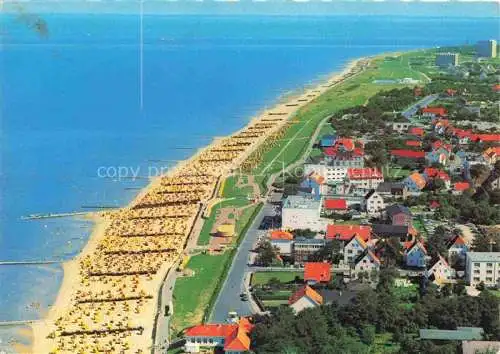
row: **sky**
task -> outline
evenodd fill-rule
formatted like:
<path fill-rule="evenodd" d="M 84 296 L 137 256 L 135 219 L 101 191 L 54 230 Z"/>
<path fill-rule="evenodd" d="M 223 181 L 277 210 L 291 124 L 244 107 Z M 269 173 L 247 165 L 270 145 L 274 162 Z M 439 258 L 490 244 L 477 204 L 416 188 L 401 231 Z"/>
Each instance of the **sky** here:
<path fill-rule="evenodd" d="M 467 17 L 500 17 L 500 0 L 491 1 L 477 0 L 346 0 L 142 0 L 145 13 L 172 14 L 200 14 L 233 15 L 263 14 L 272 15 L 379 15 Z M 29 11 L 44 12 L 72 12 L 137 13 L 140 0 L 5 0 L 3 11 L 16 11 L 21 6 Z"/>

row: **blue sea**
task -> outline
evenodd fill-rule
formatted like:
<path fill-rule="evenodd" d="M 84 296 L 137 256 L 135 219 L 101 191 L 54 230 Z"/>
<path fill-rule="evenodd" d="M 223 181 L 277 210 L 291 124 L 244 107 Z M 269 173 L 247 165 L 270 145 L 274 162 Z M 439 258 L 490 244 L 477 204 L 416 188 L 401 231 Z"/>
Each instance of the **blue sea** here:
<path fill-rule="evenodd" d="M 74 218 L 56 218 L 26 221 L 20 218 L 31 214 L 88 211 L 88 207 L 125 205 L 148 180 L 142 178 L 131 180 L 132 172 L 144 178 L 159 167 L 166 168 L 193 154 L 196 148 L 207 145 L 214 136 L 227 135 L 245 125 L 251 117 L 286 93 L 297 89 L 341 68 L 352 58 L 389 51 L 469 43 L 482 39 L 499 37 L 497 18 L 465 18 L 333 16 L 324 17 L 272 16 L 145 16 L 143 20 L 143 50 L 141 67 L 139 19 L 138 15 L 42 15 L 49 31 L 44 36 L 29 26 L 31 20 L 23 14 L 1 16 L 0 84 L 1 82 L 0 261 L 21 260 L 63 260 L 72 258 L 84 245 L 91 229 L 90 223 Z M 38 319 L 55 298 L 63 274 L 58 265 L 42 266 L 0 266 L 0 321 Z M 12 332 L 3 330 L 3 342 L 4 346 Z M 127 175 L 120 178 L 115 174 L 118 170 Z"/>

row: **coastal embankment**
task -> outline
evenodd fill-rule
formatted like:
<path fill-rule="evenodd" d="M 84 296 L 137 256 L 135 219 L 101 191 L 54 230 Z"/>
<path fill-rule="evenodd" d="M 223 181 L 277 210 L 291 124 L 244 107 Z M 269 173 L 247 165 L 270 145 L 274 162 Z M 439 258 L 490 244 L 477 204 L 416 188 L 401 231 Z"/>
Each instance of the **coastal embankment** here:
<path fill-rule="evenodd" d="M 311 102 L 334 85 L 359 72 L 368 60 L 360 59 L 350 63 L 342 73 L 334 75 L 324 82 L 282 102 L 251 120 L 247 126 L 228 137 L 219 138 L 165 175 L 154 178 L 148 186 L 142 190 L 130 204 L 122 209 L 100 212 L 94 216 L 95 227 L 88 242 L 79 255 L 72 260 L 64 263 L 64 277 L 57 299 L 44 319 L 32 324 L 34 338 L 32 351 L 36 353 L 72 353 L 117 352 L 143 353 L 151 351 L 153 326 L 161 283 L 168 271 L 182 256 L 188 235 L 202 205 L 211 202 L 218 181 L 234 170 L 271 136 L 289 122 L 297 110 Z"/>

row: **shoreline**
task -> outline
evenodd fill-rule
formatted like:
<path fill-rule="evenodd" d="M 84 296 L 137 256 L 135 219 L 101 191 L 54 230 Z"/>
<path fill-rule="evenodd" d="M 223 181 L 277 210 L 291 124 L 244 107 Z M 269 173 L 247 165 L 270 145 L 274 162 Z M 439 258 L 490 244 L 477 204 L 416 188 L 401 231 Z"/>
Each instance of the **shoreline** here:
<path fill-rule="evenodd" d="M 115 237 L 113 232 L 107 232 L 111 227 L 119 228 L 114 224 L 123 222 L 135 227 L 131 217 L 121 216 L 143 211 L 148 212 L 165 207 L 165 205 L 155 203 L 156 194 L 152 195 L 157 190 L 165 187 L 164 183 L 185 179 L 196 179 L 201 176 L 206 176 L 222 178 L 243 161 L 270 135 L 289 121 L 299 109 L 306 105 L 331 88 L 334 83 L 346 78 L 359 64 L 372 57 L 364 57 L 349 61 L 341 72 L 336 72 L 329 75 L 327 81 L 323 80 L 311 87 L 305 87 L 285 100 L 278 98 L 278 102 L 271 108 L 263 111 L 250 119 L 246 125 L 229 136 L 216 138 L 207 146 L 199 149 L 189 158 L 180 162 L 164 175 L 152 178 L 149 184 L 143 188 L 128 205 L 115 211 L 97 213 L 93 216 L 94 226 L 85 246 L 75 258 L 62 264 L 63 270 L 63 279 L 55 301 L 44 318 L 32 325 L 34 340 L 32 344 L 32 352 L 50 352 L 53 348 L 55 340 L 47 340 L 47 335 L 56 330 L 55 319 L 63 317 L 75 302 L 75 295 L 82 291 L 82 278 L 86 281 L 83 262 L 90 257 L 100 257 L 103 247 L 109 246 L 110 238 Z M 156 271 L 143 288 L 151 293 L 152 299 L 138 315 L 133 322 L 142 324 L 142 333 L 137 335 L 140 343 L 134 342 L 131 349 L 147 349 L 151 344 L 151 336 L 156 309 L 158 290 L 161 286 L 164 276 L 175 262 L 176 256 L 158 263 Z M 196 204 L 209 202 L 211 193 L 207 197 L 205 192 L 211 192 L 215 186 L 208 182 L 208 186 L 200 196 Z M 230 145 L 238 136 L 249 144 L 242 150 L 235 151 L 237 145 Z M 183 224 L 188 231 L 195 220 L 196 214 L 187 216 Z M 257 130 L 257 126 L 266 126 L 258 136 L 251 135 L 249 127 Z M 216 167 L 217 172 L 205 174 L 204 167 Z M 302 95 L 302 100 L 292 107 L 287 107 L 286 104 L 298 100 Z M 97 282 L 102 281 L 107 282 L 107 275 L 99 276 Z M 184 245 L 176 251 L 177 257 L 183 253 Z M 175 186 L 173 196 L 189 193 L 185 191 L 175 192 Z M 280 113 L 279 116 L 269 114 L 274 111 Z M 275 120 L 277 124 L 270 124 L 271 118 Z M 126 227 L 119 230 L 124 232 L 128 230 Z M 185 241 L 187 235 L 179 237 Z M 165 235 L 167 242 L 172 240 Z M 126 238 L 140 237 L 131 235 Z M 173 186 L 178 184 L 167 184 L 167 186 Z M 80 327 L 87 328 L 86 323 Z M 210 156 L 215 158 L 212 163 Z M 127 326 L 134 327 L 130 322 Z M 128 284 L 125 279 L 123 284 Z M 231 156 L 226 158 L 226 154 Z"/>

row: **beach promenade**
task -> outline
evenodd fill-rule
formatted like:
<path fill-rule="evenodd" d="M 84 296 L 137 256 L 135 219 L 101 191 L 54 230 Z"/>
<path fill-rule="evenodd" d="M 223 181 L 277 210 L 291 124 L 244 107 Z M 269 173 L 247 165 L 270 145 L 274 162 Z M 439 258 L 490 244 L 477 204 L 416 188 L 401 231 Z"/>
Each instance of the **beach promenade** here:
<path fill-rule="evenodd" d="M 201 207 L 212 199 L 218 182 L 235 169 L 272 135 L 286 124 L 296 111 L 313 100 L 338 82 L 360 70 L 360 60 L 351 63 L 343 73 L 333 76 L 327 81 L 262 113 L 242 129 L 229 137 L 218 139 L 166 175 L 155 178 L 126 208 L 96 213 L 94 230 L 88 243 L 76 258 L 64 264 L 64 279 L 55 303 L 45 319 L 33 324 L 34 340 L 32 351 L 36 353 L 95 353 L 100 352 L 123 353 L 142 353 L 151 352 L 153 340 L 153 329 L 160 287 L 167 273 L 183 255 L 189 233 Z"/>

